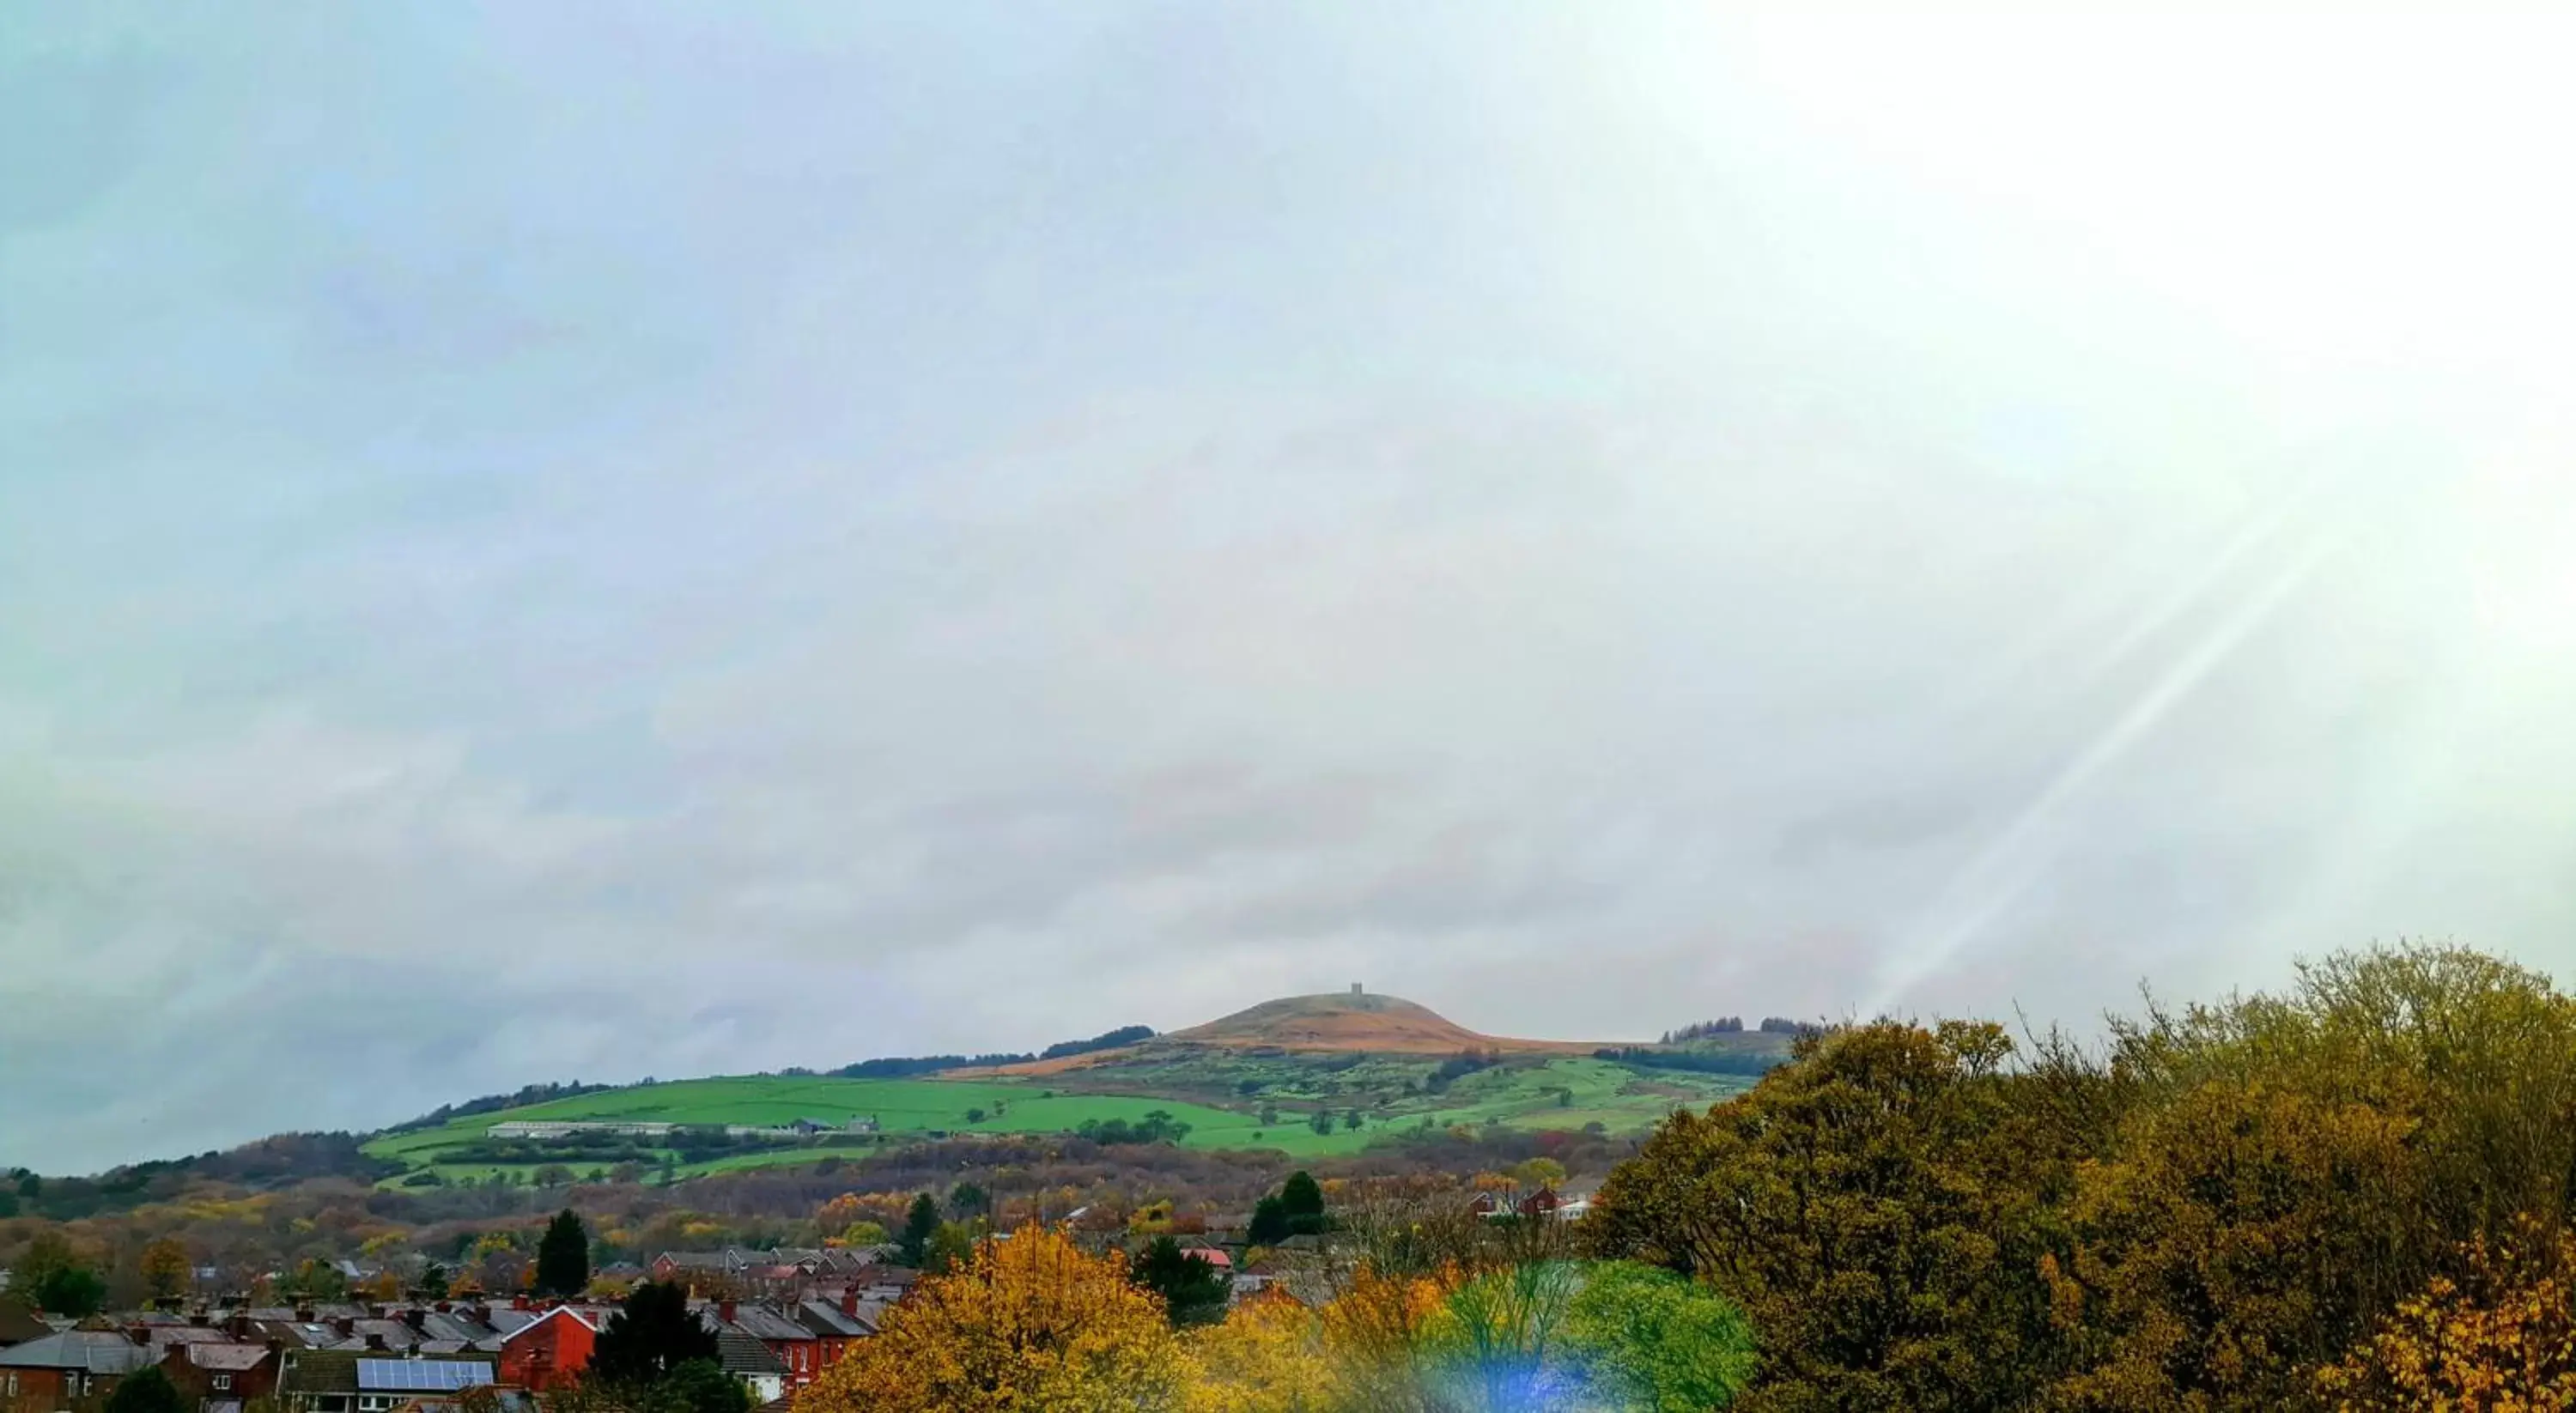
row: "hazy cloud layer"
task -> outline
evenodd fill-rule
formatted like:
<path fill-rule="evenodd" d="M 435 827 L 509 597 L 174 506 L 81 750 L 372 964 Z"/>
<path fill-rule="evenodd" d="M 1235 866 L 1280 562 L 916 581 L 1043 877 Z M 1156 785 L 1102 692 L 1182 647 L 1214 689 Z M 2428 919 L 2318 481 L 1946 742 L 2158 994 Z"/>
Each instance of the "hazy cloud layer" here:
<path fill-rule="evenodd" d="M 1109 4 L 748 14 L 565 7 L 63 8 L 0 27 L 0 1004 L 0 1161 L 71 1170 L 309 1126 L 373 1126 L 488 1089 L 1040 1043 L 1364 980 L 1490 1031 L 1622 1039 L 1708 1015 L 2023 1008 L 2078 1021 L 2134 993 L 2277 983 L 2294 955 L 2400 935 L 2453 936 L 2559 967 L 2576 917 L 2576 479 L 2564 422 L 2576 212 L 2545 174 L 2576 112 L 2547 63 L 2569 36 L 2518 27 L 1714 18 L 1702 7 L 1227 10 Z"/>

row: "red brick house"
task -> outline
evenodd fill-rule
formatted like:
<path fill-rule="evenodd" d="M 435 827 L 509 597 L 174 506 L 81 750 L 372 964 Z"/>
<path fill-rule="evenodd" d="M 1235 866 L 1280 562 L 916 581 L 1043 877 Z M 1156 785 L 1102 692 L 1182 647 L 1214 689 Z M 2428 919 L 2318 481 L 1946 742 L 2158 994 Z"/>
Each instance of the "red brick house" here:
<path fill-rule="evenodd" d="M 184 1341 L 166 1345 L 159 1365 L 175 1386 L 205 1413 L 222 1413 L 223 1404 L 238 1408 L 249 1401 L 274 1396 L 283 1359 L 280 1348 L 269 1344 Z"/>
<path fill-rule="evenodd" d="M 835 1366 L 859 1340 L 874 1336 L 884 1303 L 862 1300 L 855 1288 L 845 1289 L 837 1300 L 818 1298 L 802 1302 L 792 1313 L 794 1319 L 815 1335 L 818 1372 Z"/>
<path fill-rule="evenodd" d="M 720 1320 L 758 1341 L 784 1366 L 786 1387 L 791 1395 L 811 1384 L 824 1368 L 820 1336 L 784 1313 L 768 1305 L 724 1301 L 719 1305 Z"/>
<path fill-rule="evenodd" d="M 0 1402 L 25 1403 L 53 1408 L 64 1408 L 79 1400 L 106 1396 L 125 1375 L 156 1362 L 154 1354 L 117 1330 L 75 1330 L 50 1335 L 0 1350 Z"/>
<path fill-rule="evenodd" d="M 502 1384 L 541 1392 L 570 1386 L 586 1369 L 595 1347 L 598 1330 L 582 1312 L 569 1307 L 556 1307 L 506 1337 L 500 1345 L 498 1378 Z"/>

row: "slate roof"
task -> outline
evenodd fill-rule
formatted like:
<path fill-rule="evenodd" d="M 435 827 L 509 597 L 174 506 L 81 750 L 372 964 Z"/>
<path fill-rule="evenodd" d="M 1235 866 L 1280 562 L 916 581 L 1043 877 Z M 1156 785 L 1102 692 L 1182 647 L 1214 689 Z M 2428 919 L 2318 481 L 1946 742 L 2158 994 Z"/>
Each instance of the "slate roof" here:
<path fill-rule="evenodd" d="M 418 1334 L 425 1348 L 428 1342 L 443 1342 L 461 1345 L 489 1337 L 497 1332 L 490 1326 L 458 1312 L 422 1311 Z"/>
<path fill-rule="evenodd" d="M 360 1319 L 353 1322 L 352 1336 L 361 1339 L 374 1336 L 386 1350 L 401 1351 L 409 1349 L 418 1343 L 420 1336 L 405 1321 L 397 1319 Z"/>
<path fill-rule="evenodd" d="M 796 1319 L 818 1335 L 829 1338 L 860 1338 L 875 1334 L 876 1316 L 883 1308 L 882 1302 L 859 1302 L 859 1313 L 854 1316 L 832 1301 L 816 1299 L 803 1302 L 796 1309 Z"/>
<path fill-rule="evenodd" d="M 146 1331 L 149 1343 L 158 1350 L 174 1345 L 233 1343 L 233 1339 L 227 1332 L 216 1328 L 183 1324 L 150 1326 Z"/>
<path fill-rule="evenodd" d="M 255 1318 L 250 1321 L 253 1331 L 264 1339 L 275 1338 L 290 1347 L 311 1350 L 325 1350 L 341 1348 L 364 1348 L 364 1340 L 342 1336 L 334 1326 L 320 1321 L 308 1322 Z"/>
<path fill-rule="evenodd" d="M 719 1360 L 724 1370 L 739 1377 L 760 1375 L 783 1376 L 788 1372 L 786 1365 L 761 1341 L 748 1333 L 727 1325 L 718 1331 Z"/>
<path fill-rule="evenodd" d="M 27 1305 L 13 1298 L 0 1296 L 0 1348 L 46 1337 L 56 1332 L 53 1328 L 37 1316 Z"/>
<path fill-rule="evenodd" d="M 267 1346 L 259 1344 L 219 1344 L 193 1343 L 186 1346 L 188 1363 L 198 1368 L 220 1371 L 243 1371 L 258 1367 L 272 1353 Z"/>
<path fill-rule="evenodd" d="M 155 1362 L 153 1353 L 115 1331 L 74 1331 L 53 1334 L 0 1350 L 0 1367 L 70 1369 L 97 1375 L 121 1375 Z"/>
<path fill-rule="evenodd" d="M 809 1341 L 817 1337 L 814 1332 L 765 1305 L 741 1304 L 736 1307 L 734 1325 L 753 1337 L 766 1342 L 793 1341 Z"/>

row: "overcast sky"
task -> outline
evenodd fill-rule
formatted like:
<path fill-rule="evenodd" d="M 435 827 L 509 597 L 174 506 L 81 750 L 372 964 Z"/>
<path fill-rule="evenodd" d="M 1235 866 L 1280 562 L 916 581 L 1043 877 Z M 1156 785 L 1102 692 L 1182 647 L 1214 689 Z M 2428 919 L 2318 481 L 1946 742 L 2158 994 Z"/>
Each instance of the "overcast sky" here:
<path fill-rule="evenodd" d="M 2007 1012 L 2086 1023 L 2137 995 L 2279 984 L 2294 957 L 2396 937 L 2454 937 L 2558 969 L 2576 933 L 2576 519 L 2569 39 L 2516 22 L 1769 19 L 1689 6 L 938 5 L 46 5 L 0 28 L 0 1162 L 74 1171 L 297 1128 L 368 1127 L 535 1079 L 620 1080 L 1044 1043 L 1364 981 L 1496 1034 L 1628 1039 L 1709 1015 Z"/>

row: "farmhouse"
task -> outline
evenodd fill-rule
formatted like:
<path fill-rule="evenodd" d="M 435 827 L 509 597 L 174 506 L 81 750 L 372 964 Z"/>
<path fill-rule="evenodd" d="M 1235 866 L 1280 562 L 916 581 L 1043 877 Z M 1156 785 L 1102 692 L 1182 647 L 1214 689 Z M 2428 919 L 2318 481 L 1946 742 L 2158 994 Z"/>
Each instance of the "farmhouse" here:
<path fill-rule="evenodd" d="M 507 1121 L 487 1126 L 486 1138 L 509 1140 L 552 1140 L 589 1135 L 655 1138 L 668 1138 L 679 1126 L 668 1122 L 547 1120 L 543 1121 Z"/>

